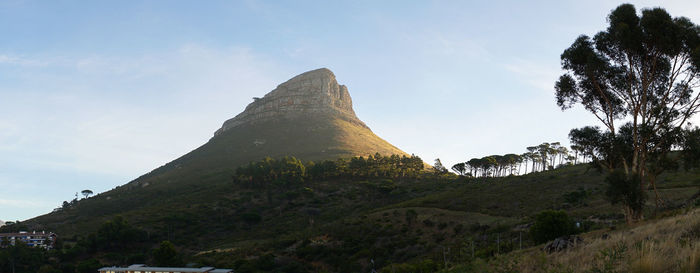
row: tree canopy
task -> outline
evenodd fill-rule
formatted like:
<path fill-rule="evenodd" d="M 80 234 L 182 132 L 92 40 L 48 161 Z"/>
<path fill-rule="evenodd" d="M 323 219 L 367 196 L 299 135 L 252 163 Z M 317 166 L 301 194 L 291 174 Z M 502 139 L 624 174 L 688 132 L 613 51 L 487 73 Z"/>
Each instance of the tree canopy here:
<path fill-rule="evenodd" d="M 318 162 L 308 162 L 304 163 L 294 157 L 286 157 L 279 159 L 266 158 L 260 161 L 252 162 L 246 165 L 236 168 L 235 181 L 244 182 L 257 187 L 264 187 L 271 184 L 286 186 L 298 184 L 305 181 L 314 181 L 332 178 L 415 178 L 423 171 L 424 167 L 422 159 L 416 156 L 401 156 L 397 155 L 385 156 L 377 153 L 366 157 L 355 157 L 348 159 L 326 160 Z"/>
<path fill-rule="evenodd" d="M 683 128 L 700 107 L 700 93 L 695 90 L 700 83 L 700 28 L 685 17 L 671 17 L 663 8 L 641 9 L 641 16 L 632 4 L 623 4 L 612 10 L 608 17 L 608 27 L 593 37 L 581 35 L 561 55 L 562 68 L 567 71 L 555 84 L 557 105 L 564 110 L 579 104 L 594 115 L 605 127 L 605 132 L 593 127 L 584 128 L 571 132 L 570 136 L 577 147 L 589 155 L 598 155 L 608 161 L 601 165 L 610 171 L 620 168 L 627 177 L 623 181 L 639 181 L 639 189 L 650 183 L 654 186 L 653 177 L 665 168 L 658 168 L 673 147 L 679 145 Z M 632 210 L 632 217 L 637 220 L 640 215 L 638 210 Z M 613 181 L 621 181 L 617 176 Z M 623 122 L 619 127 L 616 122 Z"/>

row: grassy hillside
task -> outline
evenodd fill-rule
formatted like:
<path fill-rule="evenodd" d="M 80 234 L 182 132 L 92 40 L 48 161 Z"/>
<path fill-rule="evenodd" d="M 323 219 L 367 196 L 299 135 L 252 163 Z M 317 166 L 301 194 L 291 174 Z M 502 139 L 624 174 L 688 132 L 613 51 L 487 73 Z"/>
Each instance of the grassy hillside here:
<path fill-rule="evenodd" d="M 27 222 L 32 228 L 54 230 L 68 241 L 76 241 L 116 215 L 122 215 L 133 225 L 148 232 L 154 244 L 162 240 L 171 240 L 190 262 L 236 268 L 240 272 L 269 271 L 282 270 L 286 272 L 326 271 L 331 272 L 362 272 L 370 269 L 426 267 L 428 271 L 462 264 L 477 258 L 486 260 L 519 249 L 521 240 L 523 248 L 535 245 L 527 232 L 532 215 L 546 209 L 563 209 L 583 225 L 585 230 L 603 230 L 623 221 L 621 208 L 612 206 L 605 199 L 602 175 L 584 165 L 576 165 L 545 172 L 504 178 L 454 179 L 426 174 L 418 178 L 394 181 L 380 178 L 350 178 L 325 181 L 308 181 L 301 184 L 282 187 L 250 188 L 231 180 L 231 168 L 211 169 L 186 172 L 181 169 L 165 174 L 153 174 L 111 191 L 79 202 L 69 209 L 39 217 Z M 670 173 L 660 178 L 659 188 L 667 206 L 672 207 L 682 204 L 698 191 L 698 171 Z M 103 263 L 112 264 L 124 260 L 101 258 Z M 649 200 L 647 218 L 652 217 L 653 200 Z"/>
<path fill-rule="evenodd" d="M 136 222 L 159 222 L 160 218 L 147 217 L 151 211 L 156 215 L 199 213 L 199 207 L 215 206 L 216 202 L 224 202 L 238 195 L 229 184 L 236 167 L 268 156 L 273 157 L 294 156 L 305 161 L 327 159 L 346 158 L 358 155 L 377 154 L 407 154 L 372 133 L 369 129 L 334 116 L 315 116 L 294 120 L 283 120 L 244 125 L 229 130 L 213 138 L 208 142 L 195 150 L 124 185 L 84 201 L 78 206 L 63 212 L 47 214 L 28 221 L 37 225 L 41 228 L 51 229 L 71 236 L 83 230 L 88 230 L 116 214 L 134 215 Z"/>
<path fill-rule="evenodd" d="M 519 272 L 686 272 L 700 272 L 700 208 L 672 211 L 679 214 L 655 219 L 651 219 L 629 226 L 623 225 L 618 230 L 602 229 L 580 235 L 583 241 L 574 248 L 566 251 L 547 254 L 541 251 L 538 246 L 496 257 L 488 261 L 482 260 L 477 260 L 454 266 L 445 272 L 513 272 L 512 270 Z"/>

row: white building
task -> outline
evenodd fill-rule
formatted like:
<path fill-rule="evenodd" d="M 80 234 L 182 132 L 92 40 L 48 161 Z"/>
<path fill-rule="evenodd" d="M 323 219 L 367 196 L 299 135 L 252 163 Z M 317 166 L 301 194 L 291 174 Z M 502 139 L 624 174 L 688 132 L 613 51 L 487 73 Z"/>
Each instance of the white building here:
<path fill-rule="evenodd" d="M 56 234 L 52 233 L 48 233 L 43 231 L 39 232 L 34 231 L 30 233 L 26 231 L 21 231 L 17 233 L 0 233 L 0 246 L 7 246 L 4 244 L 14 245 L 18 242 L 22 242 L 27 245 L 33 247 L 41 247 L 46 249 L 50 249 L 54 246 L 56 239 Z"/>
<path fill-rule="evenodd" d="M 104 267 L 97 270 L 101 273 L 234 273 L 233 269 L 216 269 L 212 267 L 191 268 L 171 267 L 149 267 L 145 265 L 141 264 L 135 264 L 128 267 Z"/>

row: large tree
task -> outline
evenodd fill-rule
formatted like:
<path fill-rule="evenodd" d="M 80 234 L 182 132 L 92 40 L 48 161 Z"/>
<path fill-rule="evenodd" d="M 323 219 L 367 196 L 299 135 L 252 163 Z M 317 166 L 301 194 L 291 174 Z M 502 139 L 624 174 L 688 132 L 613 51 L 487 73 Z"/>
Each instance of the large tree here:
<path fill-rule="evenodd" d="M 94 193 L 92 192 L 94 191 L 92 191 L 88 189 L 85 189 L 87 190 L 83 190 L 81 193 L 86 197 L 84 198 L 87 198 Z"/>
<path fill-rule="evenodd" d="M 561 56 L 562 68 L 567 71 L 555 84 L 557 103 L 563 110 L 579 104 L 594 115 L 606 128 L 610 139 L 617 139 L 618 129 L 615 122 L 624 121 L 630 130 L 631 154 L 615 156 L 620 164 L 610 164 L 622 170 L 627 177 L 638 177 L 640 191 L 650 182 L 649 176 L 655 158 L 665 157 L 681 129 L 698 110 L 700 95 L 695 89 L 700 85 L 700 28 L 685 17 L 672 18 L 663 8 L 643 9 L 640 16 L 632 4 L 623 4 L 612 10 L 608 18 L 608 27 L 591 38 L 582 34 Z M 638 219 L 641 215 L 639 209 L 631 212 L 632 219 Z M 628 149 L 615 149 L 621 151 Z"/>
<path fill-rule="evenodd" d="M 454 171 L 459 175 L 462 176 L 464 176 L 467 172 L 466 164 L 464 163 L 458 163 L 454 165 L 450 168 Z"/>

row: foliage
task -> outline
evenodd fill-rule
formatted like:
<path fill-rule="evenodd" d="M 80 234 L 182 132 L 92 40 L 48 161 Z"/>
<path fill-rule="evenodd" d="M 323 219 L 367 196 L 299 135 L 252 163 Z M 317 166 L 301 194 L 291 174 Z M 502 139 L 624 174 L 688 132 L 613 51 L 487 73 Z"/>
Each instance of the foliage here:
<path fill-rule="evenodd" d="M 153 251 L 153 259 L 156 266 L 167 267 L 175 267 L 182 266 L 183 264 L 182 260 L 175 247 L 170 241 L 164 241 L 160 243 L 158 248 Z"/>
<path fill-rule="evenodd" d="M 417 218 L 418 215 L 416 211 L 412 209 L 408 209 L 407 211 L 406 209 L 405 216 L 406 222 L 407 222 L 409 226 L 416 222 Z"/>
<path fill-rule="evenodd" d="M 619 272 L 617 268 L 624 258 L 628 249 L 627 245 L 623 242 L 620 242 L 612 247 L 600 250 L 599 253 L 595 256 L 598 264 L 594 266 L 591 271 L 593 273 L 614 273 Z"/>
<path fill-rule="evenodd" d="M 590 193 L 584 189 L 580 187 L 577 191 L 573 191 L 568 193 L 563 194 L 564 201 L 570 204 L 579 204 L 583 203 L 585 199 L 587 199 L 590 195 Z"/>
<path fill-rule="evenodd" d="M 378 272 L 382 273 L 402 273 L 425 272 L 437 272 L 439 268 L 439 265 L 431 259 L 427 259 L 422 261 L 414 263 L 409 263 L 391 264 L 384 267 Z"/>
<path fill-rule="evenodd" d="M 434 171 L 438 174 L 443 174 L 448 172 L 447 168 L 444 167 L 439 158 L 437 158 L 433 166 Z"/>
<path fill-rule="evenodd" d="M 681 158 L 684 164 L 685 169 L 688 170 L 700 165 L 700 128 L 696 128 L 685 130 L 683 133 L 683 140 L 681 146 L 682 150 L 681 154 Z"/>
<path fill-rule="evenodd" d="M 453 165 L 451 168 L 451 169 L 459 175 L 462 176 L 464 176 L 468 174 L 467 172 L 467 168 L 466 163 L 462 162 L 463 163 L 458 163 Z"/>
<path fill-rule="evenodd" d="M 564 211 L 553 211 L 544 211 L 536 215 L 534 224 L 530 229 L 530 234 L 537 243 L 543 243 L 556 238 L 566 235 L 574 234 L 576 230 L 574 223 Z"/>
<path fill-rule="evenodd" d="M 511 228 L 523 223 L 522 215 L 551 208 L 565 208 L 563 195 L 583 186 L 592 194 L 586 199 L 590 206 L 566 207 L 570 216 L 599 218 L 620 211 L 604 201 L 604 177 L 598 172 L 586 172 L 586 166 L 579 165 L 521 176 L 463 179 L 443 179 L 430 173 L 411 178 L 356 177 L 352 176 L 325 179 L 305 177 L 302 183 L 289 185 L 270 183 L 270 188 L 231 181 L 232 172 L 196 174 L 181 173 L 199 182 L 178 188 L 166 181 L 145 187 L 128 185 L 107 196 L 101 195 L 80 201 L 73 209 L 48 216 L 66 220 L 48 227 L 66 241 L 61 255 L 52 257 L 56 262 L 43 261 L 64 272 L 75 273 L 75 266 L 81 261 L 93 258 L 108 266 L 137 263 L 154 264 L 152 252 L 165 239 L 177 246 L 184 262 L 233 269 L 239 272 L 369 272 L 368 261 L 374 258 L 377 271 L 391 264 L 415 264 L 425 259 L 432 259 L 442 266 L 445 258 L 448 265 L 473 259 L 489 259 L 518 249 L 520 234 Z M 108 249 L 97 243 L 97 232 L 105 224 L 104 217 L 113 215 L 119 210 L 129 228 L 148 232 L 145 242 L 137 236 L 123 247 L 115 246 Z M 697 176 L 697 172 L 681 172 L 660 178 L 667 190 L 678 192 L 676 197 L 666 195 L 672 203 L 687 199 L 687 187 Z M 522 233 L 523 248 L 533 246 L 534 242 L 528 233 Z M 242 218 L 248 213 L 260 215 L 260 222 L 247 222 Z M 443 258 L 443 246 L 451 249 Z M 34 227 L 33 220 L 21 223 Z M 435 224 L 427 226 L 423 223 L 426 219 Z M 109 217 L 110 222 L 122 222 Z"/>
<path fill-rule="evenodd" d="M 248 165 L 239 167 L 236 171 L 238 178 L 243 181 L 252 182 L 260 184 L 266 184 L 273 183 L 286 185 L 290 184 L 301 183 L 306 175 L 306 168 L 301 161 L 294 157 L 285 157 L 279 160 L 277 160 L 267 157 L 261 161 L 248 163 Z"/>
<path fill-rule="evenodd" d="M 0 250 L 0 272 L 35 273 L 45 262 L 46 256 L 44 251 L 40 249 L 30 247 L 22 243 L 17 243 L 17 244 Z"/>
<path fill-rule="evenodd" d="M 586 142 L 581 141 L 575 144 L 590 154 L 597 153 L 602 155 L 610 172 L 617 168 L 624 168 L 624 173 L 644 187 L 647 183 L 655 187 L 655 177 L 666 169 L 663 165 L 667 161 L 667 155 L 673 146 L 678 144 L 682 128 L 700 107 L 700 93 L 693 90 L 700 82 L 700 28 L 685 17 L 672 18 L 663 8 L 642 9 L 640 17 L 632 4 L 623 4 L 614 9 L 608 17 L 609 27 L 592 38 L 582 34 L 561 56 L 562 66 L 567 72 L 555 84 L 557 105 L 565 110 L 579 103 L 597 118 L 607 128 L 605 133 L 592 132 L 601 141 L 595 153 L 587 144 L 594 143 L 595 136 L 588 135 L 589 129 L 577 131 L 573 136 L 582 135 Z M 640 215 L 637 207 L 626 207 L 633 219 L 637 219 Z M 618 119 L 631 121 L 619 128 L 615 123 Z M 623 139 L 624 145 L 618 142 Z"/>
<path fill-rule="evenodd" d="M 271 185 L 289 186 L 307 181 L 316 181 L 325 179 L 340 178 L 416 178 L 424 168 L 422 160 L 416 156 L 409 157 L 396 155 L 383 156 L 378 153 L 373 156 L 363 157 L 353 157 L 349 159 L 327 160 L 316 163 L 312 162 L 304 163 L 294 157 L 287 157 L 277 160 L 269 157 L 257 162 L 252 162 L 247 165 L 236 168 L 235 180 L 256 187 L 265 187 Z"/>
<path fill-rule="evenodd" d="M 93 273 L 97 271 L 98 269 L 102 267 L 102 264 L 97 260 L 93 258 L 82 261 L 81 261 L 77 264 L 76 271 L 78 273 Z"/>
<path fill-rule="evenodd" d="M 634 213 L 640 213 L 644 205 L 646 199 L 646 195 L 644 190 L 640 188 L 640 176 L 635 174 L 631 175 L 626 175 L 622 170 L 615 170 L 606 177 L 606 181 L 609 185 L 607 190 L 606 195 L 613 204 L 620 203 L 624 204 L 626 207 L 632 210 L 627 214 L 639 218 L 639 215 L 634 215 Z"/>
<path fill-rule="evenodd" d="M 87 198 L 94 193 L 92 192 L 94 191 L 92 191 L 88 189 L 84 190 L 80 192 L 86 197 L 84 198 Z"/>
<path fill-rule="evenodd" d="M 130 226 L 124 218 L 120 216 L 116 216 L 111 220 L 109 220 L 102 224 L 95 235 L 88 236 L 85 243 L 92 249 L 109 250 L 122 251 L 127 249 L 135 242 L 144 242 L 147 236 L 146 232 L 137 228 Z"/>
<path fill-rule="evenodd" d="M 498 177 L 512 175 L 521 173 L 521 168 L 524 167 L 524 173 L 527 173 L 528 166 L 528 162 L 532 162 L 531 172 L 548 170 L 563 165 L 575 163 L 578 158 L 578 154 L 572 156 L 568 149 L 557 142 L 549 143 L 545 142 L 535 146 L 527 147 L 527 153 L 519 154 L 492 155 L 479 158 L 473 158 L 467 161 L 453 165 L 452 170 L 460 175 L 472 177 Z"/>

